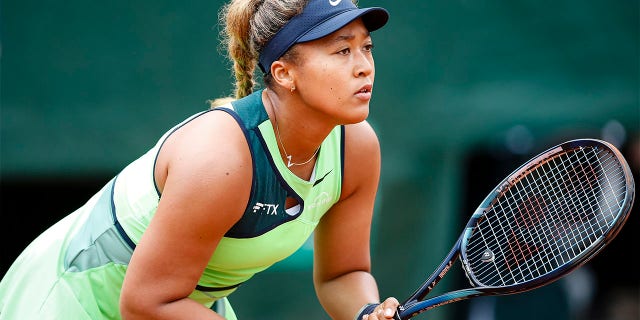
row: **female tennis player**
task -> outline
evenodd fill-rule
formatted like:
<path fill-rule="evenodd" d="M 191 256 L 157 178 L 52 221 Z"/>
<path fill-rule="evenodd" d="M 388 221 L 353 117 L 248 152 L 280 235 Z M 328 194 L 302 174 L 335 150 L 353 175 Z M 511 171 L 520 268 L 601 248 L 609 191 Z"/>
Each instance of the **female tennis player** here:
<path fill-rule="evenodd" d="M 0 282 L 0 319 L 237 319 L 227 297 L 252 276 L 294 253 L 314 231 L 314 283 L 319 301 L 332 319 L 392 319 L 399 301 L 391 297 L 380 303 L 376 281 L 370 273 L 370 230 L 380 168 L 380 150 L 376 134 L 367 121 L 375 74 L 371 33 L 386 24 L 389 15 L 383 8 L 359 8 L 349 0 L 235 0 L 222 7 L 228 52 L 235 65 L 235 98 L 214 100 L 213 106 L 182 121 L 166 132 L 150 150 L 127 166 L 81 207 L 45 231 L 23 251 Z M 254 72 L 258 66 L 263 73 L 264 89 L 255 89 Z"/>

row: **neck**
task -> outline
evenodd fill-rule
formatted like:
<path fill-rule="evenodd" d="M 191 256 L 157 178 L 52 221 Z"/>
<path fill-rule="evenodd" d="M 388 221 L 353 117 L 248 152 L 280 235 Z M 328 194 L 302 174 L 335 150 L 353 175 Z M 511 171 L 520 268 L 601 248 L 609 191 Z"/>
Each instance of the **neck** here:
<path fill-rule="evenodd" d="M 289 107 L 280 109 L 282 108 L 277 107 L 282 105 L 281 101 L 276 94 L 272 91 L 265 89 L 263 95 L 263 102 L 267 102 L 265 105 L 270 118 L 278 146 L 284 162 L 289 168 L 296 166 L 302 166 L 313 163 L 320 149 L 320 145 L 324 138 L 314 138 L 312 134 L 313 130 L 304 126 L 305 122 L 294 119 L 297 117 L 305 117 L 292 115 L 292 112 L 284 112 L 285 110 L 289 111 Z M 289 122 L 288 118 L 294 120 Z"/>

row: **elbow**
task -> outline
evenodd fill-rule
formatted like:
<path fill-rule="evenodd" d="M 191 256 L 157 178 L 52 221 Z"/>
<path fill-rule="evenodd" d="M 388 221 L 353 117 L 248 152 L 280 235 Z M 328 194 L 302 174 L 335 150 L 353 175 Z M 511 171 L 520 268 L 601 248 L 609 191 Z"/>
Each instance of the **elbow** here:
<path fill-rule="evenodd" d="M 123 290 L 120 295 L 119 304 L 120 316 L 124 319 L 128 320 L 143 319 L 150 319 L 149 309 L 150 311 L 149 302 L 147 299 L 140 298 L 144 295 L 133 293 L 129 291 Z"/>

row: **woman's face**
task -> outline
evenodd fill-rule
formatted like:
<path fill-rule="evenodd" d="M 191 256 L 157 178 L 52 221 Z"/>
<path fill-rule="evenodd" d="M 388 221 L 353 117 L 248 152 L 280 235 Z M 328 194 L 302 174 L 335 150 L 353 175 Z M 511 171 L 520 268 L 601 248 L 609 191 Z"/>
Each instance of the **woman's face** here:
<path fill-rule="evenodd" d="M 348 25 L 329 35 L 317 40 L 298 44 L 296 49 L 299 62 L 290 69 L 294 77 L 297 93 L 306 105 L 311 109 L 319 112 L 330 118 L 338 124 L 357 123 L 367 119 L 375 73 L 374 60 L 372 54 L 372 41 L 368 31 L 360 19 L 356 19 Z"/>

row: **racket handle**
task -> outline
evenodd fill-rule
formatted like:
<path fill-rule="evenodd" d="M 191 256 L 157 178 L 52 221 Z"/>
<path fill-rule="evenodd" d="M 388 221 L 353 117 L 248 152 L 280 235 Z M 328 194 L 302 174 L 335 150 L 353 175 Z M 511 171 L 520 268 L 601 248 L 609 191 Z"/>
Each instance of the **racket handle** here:
<path fill-rule="evenodd" d="M 396 309 L 396 311 L 393 319 L 396 320 L 402 320 L 402 318 L 401 318 L 399 313 L 399 309 Z"/>

